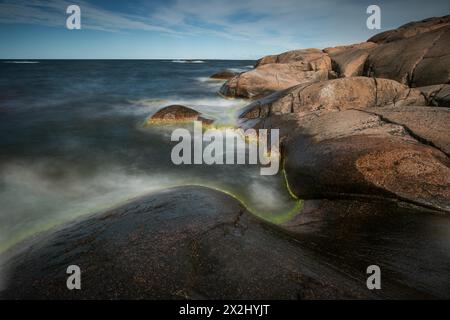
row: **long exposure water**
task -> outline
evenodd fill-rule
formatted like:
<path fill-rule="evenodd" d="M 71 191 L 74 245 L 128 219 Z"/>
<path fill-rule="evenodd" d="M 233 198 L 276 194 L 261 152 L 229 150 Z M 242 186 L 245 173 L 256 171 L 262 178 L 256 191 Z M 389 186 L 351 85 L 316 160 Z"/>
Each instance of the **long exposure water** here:
<path fill-rule="evenodd" d="M 193 62 L 162 60 L 54 60 L 34 61 L 0 61 L 0 252 L 21 239 L 78 216 L 109 208 L 127 200 L 152 191 L 177 185 L 198 184 L 220 189 L 237 197 L 255 214 L 275 222 L 283 221 L 298 209 L 299 203 L 290 197 L 281 170 L 277 176 L 261 176 L 258 165 L 207 165 L 175 166 L 169 158 L 174 143 L 170 141 L 171 128 L 162 126 L 144 126 L 145 120 L 160 108 L 174 103 L 189 106 L 216 120 L 218 124 L 234 125 L 236 111 L 247 103 L 238 99 L 226 99 L 216 94 L 223 82 L 208 79 L 209 75 L 227 68 L 238 72 L 250 69 L 254 61 L 197 61 Z"/>

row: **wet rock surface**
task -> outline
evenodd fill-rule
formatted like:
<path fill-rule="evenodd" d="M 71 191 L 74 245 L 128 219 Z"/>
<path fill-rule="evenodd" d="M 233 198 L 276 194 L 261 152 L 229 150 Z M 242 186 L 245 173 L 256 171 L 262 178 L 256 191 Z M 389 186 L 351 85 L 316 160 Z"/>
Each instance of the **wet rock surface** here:
<path fill-rule="evenodd" d="M 277 228 L 254 217 L 235 199 L 216 191 L 200 187 L 180 187 L 149 195 L 107 212 L 92 216 L 40 236 L 16 250 L 20 253 L 8 259 L 3 256 L 1 269 L 9 281 L 0 293 L 0 298 L 57 299 L 116 299 L 120 298 L 177 299 L 185 298 L 198 299 L 230 299 L 249 298 L 253 299 L 342 298 L 368 297 L 374 295 L 365 289 L 365 282 L 352 278 L 322 263 L 312 252 L 302 249 L 297 242 Z M 78 265 L 82 271 L 82 290 L 69 291 L 66 287 L 66 268 L 70 265 Z"/>
<path fill-rule="evenodd" d="M 450 244 L 448 231 L 450 218 L 431 214 L 423 209 L 400 203 L 389 203 L 364 199 L 318 199 L 305 201 L 302 213 L 282 226 L 306 247 L 320 254 L 325 261 L 345 272 L 363 269 L 370 265 L 378 265 L 382 271 L 382 291 L 388 288 L 401 291 L 405 289 L 411 293 L 410 298 L 422 297 L 426 299 L 440 297 L 449 297 L 450 285 L 448 274 L 450 274 Z M 396 299 L 402 295 L 397 292 L 390 297 Z"/>
<path fill-rule="evenodd" d="M 201 113 L 191 108 L 185 106 L 179 105 L 170 105 L 159 110 L 148 119 L 147 122 L 148 124 L 159 123 L 184 122 L 182 121 L 194 121 L 196 120 L 201 121 L 207 124 L 210 124 L 215 121 L 201 116 Z"/>
<path fill-rule="evenodd" d="M 435 234 L 431 236 L 433 241 L 442 241 L 438 253 L 442 255 L 439 263 L 415 280 L 405 283 L 414 271 L 423 267 L 428 256 L 437 252 L 429 251 L 417 261 L 415 257 L 423 254 L 427 234 L 420 227 L 420 219 L 401 233 L 395 228 L 384 228 L 381 238 L 373 243 L 368 240 L 377 237 L 378 227 L 372 230 L 359 219 L 352 232 L 348 224 L 344 230 L 342 224 L 324 223 L 333 221 L 331 213 L 322 209 L 316 215 L 322 223 L 309 223 L 303 231 L 302 222 L 296 219 L 281 227 L 269 224 L 249 214 L 238 201 L 223 193 L 202 187 L 179 187 L 160 192 L 131 201 L 127 204 L 80 220 L 38 236 L 1 257 L 1 272 L 9 279 L 0 292 L 0 298 L 57 299 L 206 299 L 234 299 L 391 298 L 419 298 L 448 297 L 448 279 L 438 279 L 437 272 L 448 271 L 448 233 L 441 240 Z M 383 277 L 383 290 L 369 291 L 366 286 L 366 264 L 368 262 L 388 265 Z M 66 285 L 66 267 L 77 264 L 82 270 L 81 290 L 67 290 Z M 399 241 L 393 255 L 384 255 L 389 248 L 383 245 L 386 241 Z M 309 219 L 312 207 L 308 201 L 304 214 L 297 217 Z M 409 243 L 407 256 L 401 255 L 399 244 Z M 365 242 L 353 243 L 358 237 L 375 245 L 369 249 L 364 247 Z M 351 258 L 355 244 L 364 255 Z M 427 228 L 446 228 L 438 221 Z M 343 251 L 347 259 L 341 259 L 333 253 Z M 350 231 L 343 240 L 342 230 Z M 366 217 L 373 216 L 366 211 Z"/>

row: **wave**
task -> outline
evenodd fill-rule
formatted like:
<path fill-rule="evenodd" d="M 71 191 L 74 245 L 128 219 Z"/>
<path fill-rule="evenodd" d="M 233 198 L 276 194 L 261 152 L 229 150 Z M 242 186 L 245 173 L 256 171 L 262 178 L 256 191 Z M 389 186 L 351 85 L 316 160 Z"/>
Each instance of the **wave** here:
<path fill-rule="evenodd" d="M 36 64 L 40 62 L 36 61 L 4 61 L 4 63 L 15 64 Z"/>
<path fill-rule="evenodd" d="M 173 60 L 170 62 L 177 63 L 204 63 L 204 61 L 202 60 Z"/>
<path fill-rule="evenodd" d="M 199 171 L 192 166 L 183 176 L 167 167 L 167 171 L 158 174 L 141 171 L 132 173 L 125 170 L 119 164 L 106 167 L 99 167 L 90 175 L 82 174 L 82 167 L 72 171 L 67 175 L 55 177 L 48 168 L 55 168 L 60 169 L 65 163 L 41 159 L 32 163 L 27 161 L 19 163 L 7 163 L 1 172 L 0 178 L 3 184 L 0 194 L 0 201 L 9 205 L 8 212 L 0 212 L 0 253 L 24 239 L 35 234 L 90 213 L 100 212 L 118 205 L 134 198 L 160 190 L 181 185 L 201 185 L 218 189 L 235 194 L 240 188 L 241 199 L 248 206 L 257 212 L 270 216 L 274 213 L 292 206 L 292 200 L 285 194 L 280 186 L 282 182 L 275 177 L 267 178 L 261 178 L 258 167 L 251 168 L 247 167 L 232 168 L 225 166 L 220 166 L 209 172 Z M 239 187 L 235 180 L 241 180 L 242 186 L 251 181 L 248 191 Z M 2 280 L 0 272 L 0 290 Z"/>
<path fill-rule="evenodd" d="M 227 125 L 234 125 L 236 120 L 235 118 L 235 114 L 237 110 L 245 106 L 247 102 L 241 99 L 226 99 L 218 96 L 214 98 L 193 99 L 171 98 L 165 100 L 145 99 L 130 101 L 135 107 L 132 112 L 141 115 L 150 115 L 162 108 L 171 105 L 183 105 L 194 109 L 203 114 L 204 116 L 214 118 L 216 124 Z M 126 112 L 130 112 L 128 108 Z"/>
<path fill-rule="evenodd" d="M 248 71 L 254 68 L 252 65 L 249 65 L 241 67 L 236 67 L 228 68 L 228 70 L 236 73 L 240 73 Z"/>
<path fill-rule="evenodd" d="M 214 90 L 214 91 L 218 91 L 223 84 L 226 80 L 224 79 L 213 79 L 209 77 L 196 77 L 195 80 L 199 82 L 203 86 L 205 86 Z"/>
<path fill-rule="evenodd" d="M 129 102 L 137 106 L 144 107 L 161 107 L 175 104 L 188 106 L 195 107 L 230 107 L 243 106 L 249 102 L 242 99 L 225 99 L 221 97 L 217 97 L 215 98 L 211 98 L 185 99 L 181 98 L 155 99 L 146 99 L 130 100 Z"/>

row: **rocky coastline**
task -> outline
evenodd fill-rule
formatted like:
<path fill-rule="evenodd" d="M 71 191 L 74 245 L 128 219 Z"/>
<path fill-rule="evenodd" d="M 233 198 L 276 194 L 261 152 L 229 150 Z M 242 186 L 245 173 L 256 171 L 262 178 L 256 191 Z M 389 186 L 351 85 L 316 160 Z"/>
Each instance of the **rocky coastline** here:
<path fill-rule="evenodd" d="M 302 49 L 260 58 L 252 70 L 233 75 L 228 73 L 219 77 L 226 80 L 219 92 L 224 96 L 253 99 L 238 114 L 238 125 L 243 128 L 280 128 L 282 156 L 288 185 L 293 195 L 305 201 L 302 210 L 291 220 L 280 225 L 275 225 L 254 216 L 235 198 L 216 190 L 191 186 L 173 188 L 132 200 L 122 206 L 89 216 L 35 236 L 0 255 L 0 299 L 381 299 L 450 299 L 450 55 L 450 15 L 411 23 L 394 30 L 383 32 L 362 43 L 323 49 Z M 161 121 L 202 120 L 201 113 L 177 104 L 161 110 L 150 120 Z M 374 263 L 383 269 L 383 290 L 368 290 L 366 286 L 366 267 Z M 66 290 L 66 265 L 79 265 L 83 271 L 82 290 Z"/>

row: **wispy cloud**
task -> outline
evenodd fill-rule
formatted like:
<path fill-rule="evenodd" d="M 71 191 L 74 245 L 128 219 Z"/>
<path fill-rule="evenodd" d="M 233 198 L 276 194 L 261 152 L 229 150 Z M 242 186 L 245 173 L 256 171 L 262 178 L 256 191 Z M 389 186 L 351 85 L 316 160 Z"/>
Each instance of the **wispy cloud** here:
<path fill-rule="evenodd" d="M 246 40 L 265 45 L 272 45 L 277 47 L 294 48 L 302 46 L 299 35 L 303 32 L 298 30 L 299 20 L 302 16 L 311 15 L 310 10 L 316 8 L 322 11 L 330 2 L 326 0 L 317 1 L 313 0 L 302 1 L 300 6 L 299 0 L 291 0 L 276 1 L 268 0 L 255 0 L 239 1 L 231 0 L 227 1 L 217 0 L 204 1 L 200 0 L 177 0 L 175 2 L 157 9 L 151 16 L 152 21 L 156 21 L 161 25 L 173 28 L 179 28 L 195 34 L 207 34 L 234 40 Z M 302 6 L 308 8 L 308 13 L 302 11 Z"/>
<path fill-rule="evenodd" d="M 301 35 L 303 31 L 298 28 L 301 21 L 307 21 L 312 18 L 311 11 L 322 11 L 330 4 L 330 0 L 305 0 L 300 3 L 296 0 L 285 0 L 279 1 L 265 0 L 229 1 L 217 0 L 178 0 L 168 3 L 162 2 L 157 4 L 139 0 L 139 5 L 133 4 L 135 8 L 139 8 L 134 15 L 101 8 L 85 1 L 47 0 L 2 0 L 0 4 L 0 23 L 30 24 L 57 27 L 64 27 L 66 15 L 65 10 L 70 4 L 78 4 L 82 10 L 82 28 L 87 29 L 114 32 L 133 30 L 147 31 L 180 36 L 209 36 L 238 41 L 252 41 L 260 44 L 288 49 L 302 46 Z M 304 6 L 308 8 L 307 12 L 303 11 Z"/>
<path fill-rule="evenodd" d="M 82 27 L 86 29 L 98 30 L 112 32 L 128 30 L 135 30 L 150 31 L 174 34 L 181 34 L 175 30 L 161 26 L 148 23 L 149 19 L 139 15 L 133 15 L 110 11 L 93 5 L 84 1 L 46 0 L 48 1 L 36 0 L 29 1 L 23 0 L 8 0 L 0 2 L 0 23 L 30 24 L 59 27 L 65 25 L 66 13 L 66 9 L 69 5 L 76 4 L 80 6 L 82 10 Z"/>
<path fill-rule="evenodd" d="M 177 0 L 157 10 L 151 15 L 152 21 L 157 21 L 161 25 L 171 28 L 176 27 L 196 33 L 207 33 L 238 40 L 247 40 L 267 46 L 288 49 L 304 47 L 312 43 L 318 45 L 329 45 L 335 43 L 350 43 L 356 41 L 363 41 L 377 31 L 369 31 L 366 27 L 366 8 L 374 1 L 366 0 L 345 0 L 337 2 L 333 0 L 232 0 Z M 404 23 L 436 15 L 450 14 L 450 2 L 446 0 L 437 0 L 427 4 L 420 0 L 403 1 L 399 0 L 377 0 L 382 9 L 383 25 L 385 29 L 397 27 Z M 199 21 L 203 24 L 197 27 Z"/>
<path fill-rule="evenodd" d="M 337 3 L 333 0 L 206 0 L 138 0 L 102 7 L 93 4 L 88 0 L 75 1 L 61 0 L 0 0 L 0 23 L 31 24 L 55 27 L 64 27 L 66 16 L 65 9 L 71 4 L 79 4 L 82 10 L 82 28 L 110 32 L 122 32 L 144 31 L 177 38 L 185 38 L 194 37 L 202 40 L 202 44 L 217 45 L 217 40 L 223 40 L 224 46 L 230 43 L 237 46 L 250 43 L 261 48 L 259 52 L 272 53 L 296 48 L 319 47 L 363 41 L 378 31 L 366 29 L 366 8 L 373 1 L 365 0 L 344 0 Z M 407 6 L 402 0 L 377 0 L 382 9 L 382 27 L 386 29 L 396 27 L 406 22 L 431 16 L 449 14 L 450 4 L 447 0 L 435 0 L 431 5 L 419 0 L 409 0 Z"/>

